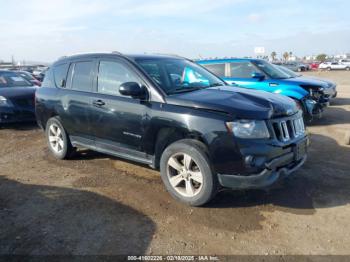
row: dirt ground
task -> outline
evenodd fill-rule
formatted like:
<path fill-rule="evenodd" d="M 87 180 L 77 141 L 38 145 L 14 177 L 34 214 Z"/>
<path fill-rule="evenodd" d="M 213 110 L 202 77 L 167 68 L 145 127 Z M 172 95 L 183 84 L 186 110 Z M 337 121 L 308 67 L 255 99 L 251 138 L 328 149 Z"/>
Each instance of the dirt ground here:
<path fill-rule="evenodd" d="M 158 173 L 146 167 L 89 151 L 83 151 L 72 160 L 60 161 L 51 157 L 46 146 L 43 132 L 32 125 L 8 126 L 0 130 L 0 254 L 125 254 L 129 255 L 144 254 L 206 254 L 210 255 L 237 254 L 350 254 L 350 147 L 345 144 L 345 132 L 350 129 L 350 72 L 316 72 L 307 74 L 331 79 L 337 82 L 339 95 L 321 118 L 308 127 L 311 137 L 311 146 L 307 163 L 291 178 L 264 190 L 234 191 L 222 191 L 208 207 L 192 208 L 174 201 L 163 187 Z"/>

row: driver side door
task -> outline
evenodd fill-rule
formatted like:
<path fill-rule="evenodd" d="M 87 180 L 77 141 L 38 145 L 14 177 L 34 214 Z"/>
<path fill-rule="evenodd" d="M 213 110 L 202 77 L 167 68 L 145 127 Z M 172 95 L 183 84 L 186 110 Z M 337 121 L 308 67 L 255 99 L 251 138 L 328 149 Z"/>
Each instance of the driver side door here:
<path fill-rule="evenodd" d="M 237 62 L 233 62 L 229 63 L 229 74 L 228 78 L 225 78 L 225 81 L 233 85 L 235 84 L 241 87 L 252 89 L 268 91 L 269 92 L 273 92 L 272 88 L 273 84 L 270 80 L 266 78 L 262 80 L 252 77 L 252 73 L 259 73 L 265 75 L 261 70 L 254 65 L 248 61 L 241 61 Z"/>
<path fill-rule="evenodd" d="M 100 59 L 98 62 L 97 76 L 95 90 L 95 94 L 93 99 L 94 111 L 94 115 L 92 119 L 92 125 L 94 130 L 96 142 L 96 147 L 106 151 L 121 154 L 125 157 L 130 158 L 147 158 L 143 152 L 143 148 L 144 131 L 150 122 L 147 116 L 149 111 L 149 102 L 122 95 L 119 91 L 119 87 L 124 83 L 129 82 L 135 82 L 140 84 L 144 84 L 141 78 L 138 74 L 127 62 L 120 59 Z"/>

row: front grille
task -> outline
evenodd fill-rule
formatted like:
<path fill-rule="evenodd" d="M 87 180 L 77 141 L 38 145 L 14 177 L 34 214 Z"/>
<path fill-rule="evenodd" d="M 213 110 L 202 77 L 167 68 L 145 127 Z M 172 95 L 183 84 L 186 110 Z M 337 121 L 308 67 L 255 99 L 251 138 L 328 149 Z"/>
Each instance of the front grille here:
<path fill-rule="evenodd" d="M 303 119 L 299 114 L 297 117 L 291 118 L 286 118 L 273 120 L 272 124 L 274 132 L 276 137 L 279 141 L 286 142 L 295 138 L 303 136 L 305 133 L 305 128 Z"/>

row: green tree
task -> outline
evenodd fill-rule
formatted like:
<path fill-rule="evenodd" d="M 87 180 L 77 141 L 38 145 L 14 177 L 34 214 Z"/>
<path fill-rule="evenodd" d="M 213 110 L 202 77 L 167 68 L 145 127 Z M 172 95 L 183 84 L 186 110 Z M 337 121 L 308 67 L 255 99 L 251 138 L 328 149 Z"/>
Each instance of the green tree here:
<path fill-rule="evenodd" d="M 284 52 L 283 55 L 284 60 L 288 60 L 289 56 L 289 53 L 288 52 Z"/>
<path fill-rule="evenodd" d="M 320 54 L 316 56 L 316 60 L 321 61 L 319 62 L 324 62 L 326 60 L 327 56 L 326 54 Z"/>
<path fill-rule="evenodd" d="M 277 55 L 277 54 L 274 50 L 271 54 L 272 61 L 273 60 L 275 60 Z"/>

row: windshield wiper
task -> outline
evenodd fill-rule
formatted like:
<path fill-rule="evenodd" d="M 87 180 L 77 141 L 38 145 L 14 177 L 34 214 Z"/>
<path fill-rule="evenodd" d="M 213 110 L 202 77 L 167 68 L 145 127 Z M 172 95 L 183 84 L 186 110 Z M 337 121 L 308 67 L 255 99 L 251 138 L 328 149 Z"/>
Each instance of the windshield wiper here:
<path fill-rule="evenodd" d="M 171 91 L 167 93 L 170 94 L 174 94 L 181 93 L 190 92 L 198 90 L 203 89 L 203 87 L 196 87 L 188 88 L 180 87 L 172 90 L 169 90 Z"/>

